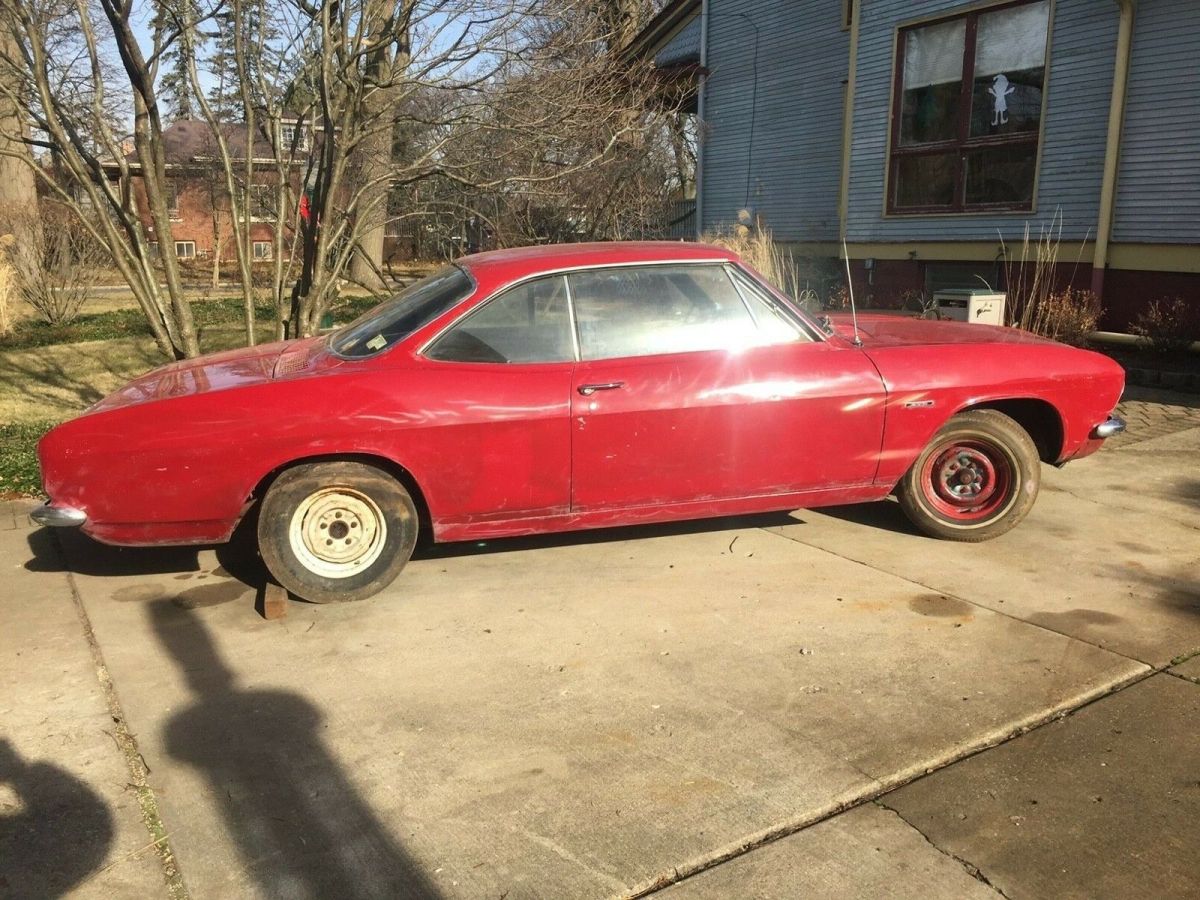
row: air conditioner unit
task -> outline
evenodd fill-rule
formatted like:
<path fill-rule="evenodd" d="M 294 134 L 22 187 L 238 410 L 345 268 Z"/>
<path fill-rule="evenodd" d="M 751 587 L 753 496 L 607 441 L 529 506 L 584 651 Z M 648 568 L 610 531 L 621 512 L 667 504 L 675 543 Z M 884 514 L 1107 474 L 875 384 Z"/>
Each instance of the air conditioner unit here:
<path fill-rule="evenodd" d="M 955 320 L 978 324 L 1005 325 L 1006 293 L 965 287 L 964 289 L 945 289 L 937 291 L 933 294 L 933 301 L 939 318 Z"/>

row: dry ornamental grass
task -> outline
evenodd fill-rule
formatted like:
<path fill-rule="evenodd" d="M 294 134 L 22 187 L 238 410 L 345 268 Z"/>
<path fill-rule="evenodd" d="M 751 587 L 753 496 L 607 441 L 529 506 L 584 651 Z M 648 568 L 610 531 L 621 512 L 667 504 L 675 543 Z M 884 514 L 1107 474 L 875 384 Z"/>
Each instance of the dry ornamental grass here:
<path fill-rule="evenodd" d="M 702 236 L 702 242 L 732 251 L 769 281 L 775 287 L 790 297 L 796 297 L 799 284 L 798 268 L 792 254 L 774 241 L 771 230 L 756 225 L 753 229 L 740 224 L 727 233 L 710 233 Z"/>

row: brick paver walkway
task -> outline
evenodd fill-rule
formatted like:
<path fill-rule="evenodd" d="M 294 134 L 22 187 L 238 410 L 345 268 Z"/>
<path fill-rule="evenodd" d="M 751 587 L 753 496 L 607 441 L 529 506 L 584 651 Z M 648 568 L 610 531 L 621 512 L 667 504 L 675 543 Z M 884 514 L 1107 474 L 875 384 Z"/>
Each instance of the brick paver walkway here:
<path fill-rule="evenodd" d="M 1154 438 L 1192 428 L 1200 428 L 1200 395 L 1192 395 L 1157 389 L 1132 386 L 1127 388 L 1116 412 L 1128 422 L 1128 431 L 1112 439 L 1114 443 L 1129 444 Z"/>

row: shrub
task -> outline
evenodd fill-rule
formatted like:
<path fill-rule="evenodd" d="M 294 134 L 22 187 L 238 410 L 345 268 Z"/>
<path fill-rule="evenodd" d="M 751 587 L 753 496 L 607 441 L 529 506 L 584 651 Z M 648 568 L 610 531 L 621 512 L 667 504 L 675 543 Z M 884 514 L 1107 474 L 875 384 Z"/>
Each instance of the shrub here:
<path fill-rule="evenodd" d="M 1182 297 L 1156 299 L 1140 313 L 1130 329 L 1132 333 L 1139 336 L 1143 345 L 1156 352 L 1165 354 L 1183 352 L 1191 345 L 1198 315 Z"/>
<path fill-rule="evenodd" d="M 921 290 L 909 289 L 901 292 L 899 299 L 899 308 L 904 311 L 918 313 L 924 316 L 928 316 L 937 308 L 931 297 Z"/>
<path fill-rule="evenodd" d="M 844 283 L 833 289 L 830 293 L 826 302 L 826 308 L 833 311 L 844 311 L 850 309 L 850 295 Z"/>
<path fill-rule="evenodd" d="M 101 246 L 72 212 L 51 200 L 43 200 L 35 222 L 28 216 L 8 215 L 6 225 L 27 236 L 9 247 L 8 260 L 14 270 L 16 286 L 24 300 L 50 325 L 68 325 L 76 319 L 109 258 Z"/>
<path fill-rule="evenodd" d="M 1095 330 L 1102 311 L 1098 297 L 1089 290 L 1075 290 L 1068 288 L 1063 291 L 1048 293 L 1039 298 L 1032 308 L 1027 329 L 1037 334 L 1078 347 L 1086 346 L 1088 335 Z"/>

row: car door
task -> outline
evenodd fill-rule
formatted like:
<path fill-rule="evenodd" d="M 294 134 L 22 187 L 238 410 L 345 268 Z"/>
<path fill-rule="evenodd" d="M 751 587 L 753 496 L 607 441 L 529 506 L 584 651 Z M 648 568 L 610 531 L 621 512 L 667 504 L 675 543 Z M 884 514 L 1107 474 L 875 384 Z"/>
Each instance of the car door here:
<path fill-rule="evenodd" d="M 422 352 L 427 361 L 419 376 L 406 375 L 415 394 L 421 391 L 410 379 L 420 376 L 453 389 L 440 395 L 453 398 L 429 414 L 424 428 L 405 432 L 409 450 L 431 460 L 437 471 L 437 513 L 440 525 L 566 513 L 569 507 L 570 433 L 569 427 L 571 376 L 575 356 L 565 280 L 559 275 L 522 283 L 497 295 L 445 330 Z M 414 449 L 413 441 L 423 441 L 427 445 Z"/>
<path fill-rule="evenodd" d="M 582 358 L 575 368 L 572 398 L 572 509 L 577 511 L 747 497 L 870 483 L 877 467 L 883 424 L 883 383 L 861 350 L 813 334 L 777 300 L 747 277 L 722 265 L 661 265 L 585 271 L 568 275 Z"/>

